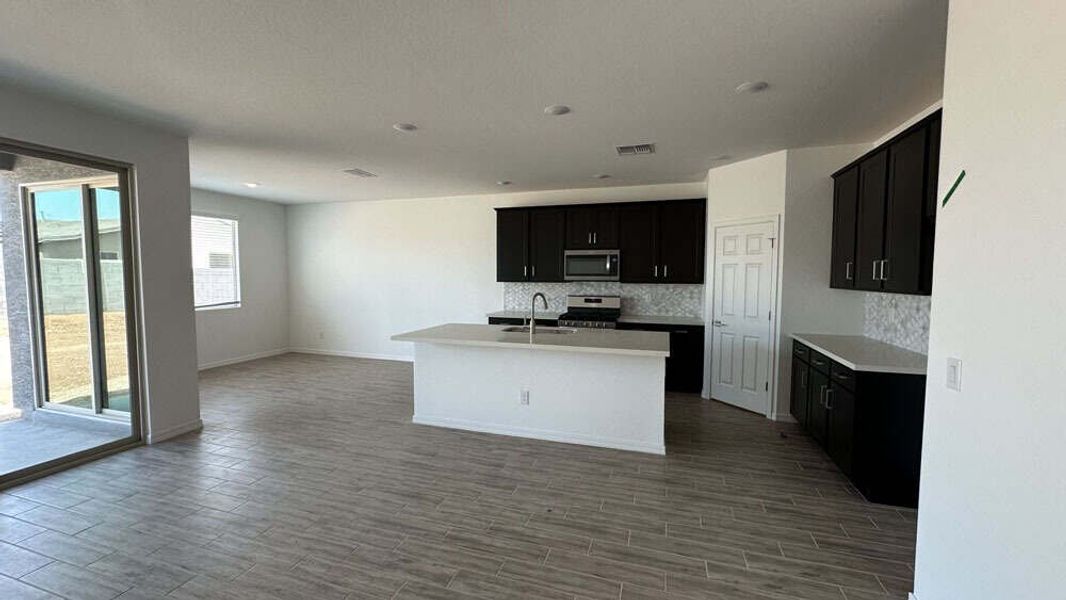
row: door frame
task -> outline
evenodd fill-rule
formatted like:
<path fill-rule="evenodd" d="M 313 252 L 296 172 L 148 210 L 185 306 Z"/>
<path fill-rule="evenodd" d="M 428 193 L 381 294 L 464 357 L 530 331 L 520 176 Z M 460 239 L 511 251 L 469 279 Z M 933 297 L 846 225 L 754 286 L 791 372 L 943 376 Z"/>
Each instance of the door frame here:
<path fill-rule="evenodd" d="M 0 152 L 66 163 L 113 173 L 117 176 L 120 197 L 124 270 L 123 275 L 126 322 L 127 361 L 129 370 L 130 404 L 129 418 L 130 435 L 124 438 L 5 474 L 0 474 L 0 489 L 16 485 L 143 444 L 146 414 L 143 391 L 146 387 L 143 359 L 144 324 L 142 306 L 142 291 L 139 286 L 140 260 L 135 165 L 121 161 L 78 153 L 8 138 L 0 137 Z M 35 312 L 37 300 L 36 251 L 27 247 L 32 238 L 27 228 L 32 227 L 31 215 L 26 214 L 28 192 L 25 185 L 20 184 L 20 216 L 22 220 L 24 263 L 28 309 Z M 35 375 L 34 389 L 36 406 L 40 407 L 42 398 L 39 373 L 46 367 L 39 362 L 36 343 L 38 323 L 36 317 L 29 319 L 32 341 L 31 358 Z"/>
<path fill-rule="evenodd" d="M 772 237 L 770 302 L 772 315 L 768 320 L 767 375 L 767 404 L 765 417 L 776 421 L 776 391 L 778 379 L 778 337 L 780 314 L 780 299 L 778 293 L 780 274 L 780 264 L 781 212 L 757 216 L 714 220 L 710 224 L 712 244 L 708 248 L 711 259 L 706 263 L 710 265 L 709 277 L 704 278 L 709 282 L 706 316 L 704 372 L 706 373 L 702 398 L 711 399 L 714 352 L 713 344 L 715 312 L 714 292 L 717 281 L 717 245 L 720 228 L 742 225 L 771 224 L 773 233 Z"/>

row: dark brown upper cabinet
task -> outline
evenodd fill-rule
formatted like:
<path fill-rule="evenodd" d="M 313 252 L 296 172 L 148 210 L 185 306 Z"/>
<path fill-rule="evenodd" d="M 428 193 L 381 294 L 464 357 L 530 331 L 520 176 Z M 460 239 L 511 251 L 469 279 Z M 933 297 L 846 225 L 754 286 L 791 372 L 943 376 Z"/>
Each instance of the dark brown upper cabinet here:
<path fill-rule="evenodd" d="M 627 205 L 619 209 L 619 221 L 620 281 L 631 283 L 658 283 L 658 240 L 657 211 L 654 203 L 648 202 Z"/>
<path fill-rule="evenodd" d="M 881 290 L 879 271 L 883 257 L 886 179 L 887 169 L 887 150 L 880 150 L 859 163 L 859 191 L 857 215 L 856 250 L 856 265 L 855 288 L 861 290 Z"/>
<path fill-rule="evenodd" d="M 705 199 L 685 200 L 642 203 L 625 205 L 619 212 L 620 281 L 630 283 L 704 283 L 704 264 L 706 205 Z"/>
<path fill-rule="evenodd" d="M 931 291 L 941 113 L 937 111 L 834 174 L 834 213 L 830 286 L 836 288 L 928 295 Z"/>
<path fill-rule="evenodd" d="M 520 208 L 510 208 L 506 209 L 497 209 L 497 229 L 496 236 L 497 258 L 497 282 L 514 282 L 527 281 L 529 276 L 529 210 Z"/>
<path fill-rule="evenodd" d="M 834 215 L 832 235 L 832 251 L 831 286 L 838 288 L 855 288 L 855 244 L 859 187 L 859 166 L 853 166 L 840 173 L 834 180 Z"/>
<path fill-rule="evenodd" d="M 546 208 L 507 208 L 497 210 L 497 281 L 504 282 L 536 281 L 543 282 L 558 282 L 563 280 L 563 253 L 565 238 L 565 213 L 562 209 Z"/>
<path fill-rule="evenodd" d="M 662 282 L 673 283 L 704 283 L 704 259 L 706 204 L 703 199 L 660 203 L 658 213 L 658 229 L 660 274 Z"/>
<path fill-rule="evenodd" d="M 497 280 L 502 282 L 527 281 L 563 281 L 563 253 L 568 249 L 620 250 L 619 280 L 628 283 L 704 283 L 706 199 L 663 201 L 497 209 Z"/>
<path fill-rule="evenodd" d="M 530 261 L 529 280 L 540 282 L 558 282 L 563 281 L 563 257 L 565 237 L 565 212 L 560 209 L 530 209 L 530 240 L 529 249 Z"/>
<path fill-rule="evenodd" d="M 605 205 L 584 205 L 566 209 L 566 249 L 618 249 L 619 223 L 618 206 L 613 204 Z"/>

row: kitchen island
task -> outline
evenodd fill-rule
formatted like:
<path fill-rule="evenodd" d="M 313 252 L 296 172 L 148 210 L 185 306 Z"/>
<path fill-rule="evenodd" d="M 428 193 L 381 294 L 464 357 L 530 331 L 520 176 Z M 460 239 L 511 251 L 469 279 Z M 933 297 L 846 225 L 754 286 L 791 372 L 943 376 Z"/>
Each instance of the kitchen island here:
<path fill-rule="evenodd" d="M 664 454 L 664 399 L 665 359 L 669 354 L 669 334 L 660 332 L 538 327 L 534 335 L 513 326 L 467 324 L 448 324 L 392 336 L 393 340 L 415 343 L 413 423 L 658 454 Z"/>

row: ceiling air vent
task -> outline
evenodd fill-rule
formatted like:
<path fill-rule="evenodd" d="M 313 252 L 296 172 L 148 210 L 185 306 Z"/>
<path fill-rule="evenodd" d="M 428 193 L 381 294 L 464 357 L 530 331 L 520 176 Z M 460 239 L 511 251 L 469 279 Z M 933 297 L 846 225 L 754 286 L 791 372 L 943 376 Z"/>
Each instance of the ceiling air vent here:
<path fill-rule="evenodd" d="M 619 156 L 644 155 L 655 153 L 655 143 L 642 143 L 644 144 L 626 145 L 616 146 L 616 151 Z"/>
<path fill-rule="evenodd" d="M 355 176 L 364 178 L 368 178 L 377 177 L 377 175 L 368 171 L 357 168 L 352 168 L 342 171 L 345 173 Z"/>

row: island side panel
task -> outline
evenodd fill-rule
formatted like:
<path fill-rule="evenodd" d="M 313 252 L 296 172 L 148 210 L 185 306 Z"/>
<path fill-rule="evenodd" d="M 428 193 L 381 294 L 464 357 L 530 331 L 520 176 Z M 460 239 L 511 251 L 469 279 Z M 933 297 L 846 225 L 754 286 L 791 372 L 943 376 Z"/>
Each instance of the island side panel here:
<path fill-rule="evenodd" d="M 565 352 L 519 348 L 493 348 L 439 344 L 417 343 L 415 349 L 413 423 L 660 454 L 664 454 L 664 395 L 665 361 L 664 357 Z M 521 405 L 522 390 L 529 390 L 529 405 Z"/>

